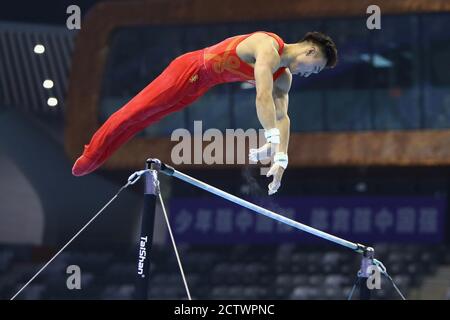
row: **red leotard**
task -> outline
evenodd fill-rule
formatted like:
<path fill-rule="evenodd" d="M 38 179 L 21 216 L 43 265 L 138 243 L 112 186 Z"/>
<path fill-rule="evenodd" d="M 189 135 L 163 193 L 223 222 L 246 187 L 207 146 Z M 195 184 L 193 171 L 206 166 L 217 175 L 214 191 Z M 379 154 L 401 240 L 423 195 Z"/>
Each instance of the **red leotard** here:
<path fill-rule="evenodd" d="M 167 115 L 182 109 L 196 100 L 212 87 L 221 83 L 231 82 L 254 81 L 254 71 L 253 67 L 240 59 L 236 52 L 237 45 L 253 33 L 241 35 L 228 38 L 218 44 L 199 50 L 186 53 L 174 59 L 164 71 L 132 99 L 108 118 L 102 126 L 96 131 L 88 145 L 84 145 L 84 152 L 77 160 L 72 169 L 73 175 L 78 176 L 87 174 L 95 170 L 107 160 L 112 153 L 129 140 L 138 132 Z M 278 52 L 280 56 L 284 46 L 283 40 L 276 34 L 262 31 L 257 32 L 263 32 L 275 38 L 280 46 Z M 273 75 L 274 81 L 282 74 L 284 67 L 277 70 Z"/>

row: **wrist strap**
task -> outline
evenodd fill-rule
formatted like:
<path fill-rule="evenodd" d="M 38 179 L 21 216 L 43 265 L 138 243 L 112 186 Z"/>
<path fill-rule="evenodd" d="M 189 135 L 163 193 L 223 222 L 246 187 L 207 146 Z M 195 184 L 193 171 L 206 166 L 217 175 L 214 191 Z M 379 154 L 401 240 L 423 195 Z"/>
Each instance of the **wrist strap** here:
<path fill-rule="evenodd" d="M 287 168 L 288 164 L 288 155 L 282 152 L 277 152 L 274 157 L 274 161 L 277 165 L 278 164 L 285 169 Z"/>
<path fill-rule="evenodd" d="M 265 130 L 264 135 L 266 139 L 266 141 L 271 143 L 278 144 L 280 143 L 280 132 L 278 128 L 271 128 L 273 129 Z"/>

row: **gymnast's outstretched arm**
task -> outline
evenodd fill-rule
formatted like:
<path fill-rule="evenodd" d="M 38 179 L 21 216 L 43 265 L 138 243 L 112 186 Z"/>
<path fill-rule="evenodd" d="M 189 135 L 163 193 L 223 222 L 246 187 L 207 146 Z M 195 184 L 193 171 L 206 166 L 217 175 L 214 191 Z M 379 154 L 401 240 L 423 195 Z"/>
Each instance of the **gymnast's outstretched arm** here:
<path fill-rule="evenodd" d="M 287 115 L 288 92 L 290 87 L 291 79 L 290 73 L 282 76 L 286 79 L 278 81 L 274 87 L 273 77 L 273 73 L 279 66 L 280 62 L 280 58 L 276 49 L 273 45 L 269 44 L 266 46 L 261 46 L 256 55 L 255 71 L 256 91 L 256 106 L 258 118 L 265 131 L 265 135 L 267 142 L 265 149 L 268 150 L 268 156 L 272 156 L 275 152 L 274 163 L 266 176 L 274 176 L 274 180 L 269 186 L 269 195 L 274 194 L 278 189 L 281 183 L 281 177 L 287 165 L 287 148 L 289 137 L 289 119 Z M 250 160 L 255 155 L 255 151 L 251 149 L 250 156 Z M 281 132 L 283 133 L 281 138 Z"/>
<path fill-rule="evenodd" d="M 274 85 L 273 94 L 273 98 L 275 103 L 276 117 L 276 126 L 280 131 L 280 143 L 276 152 L 288 153 L 288 148 L 290 133 L 290 120 L 288 115 L 289 93 L 292 81 L 292 75 L 289 69 L 285 69 L 284 73 L 277 79 Z"/>
<path fill-rule="evenodd" d="M 277 79 L 275 86 L 274 84 L 273 96 L 276 112 L 276 127 L 280 133 L 280 142 L 275 151 L 270 153 L 274 154 L 274 162 L 266 176 L 273 176 L 273 180 L 269 187 L 269 195 L 276 193 L 281 185 L 281 180 L 288 163 L 288 148 L 290 133 L 290 120 L 288 114 L 289 92 L 292 80 L 292 76 L 289 70 L 287 68 L 281 77 Z"/>
<path fill-rule="evenodd" d="M 276 116 L 275 105 L 272 94 L 273 90 L 273 73 L 279 65 L 280 59 L 275 47 L 270 43 L 266 44 L 268 45 L 260 46 L 255 55 L 256 60 L 254 68 L 254 73 L 256 85 L 256 102 L 255 100 L 257 115 L 259 120 L 263 128 L 267 131 L 276 128 Z"/>

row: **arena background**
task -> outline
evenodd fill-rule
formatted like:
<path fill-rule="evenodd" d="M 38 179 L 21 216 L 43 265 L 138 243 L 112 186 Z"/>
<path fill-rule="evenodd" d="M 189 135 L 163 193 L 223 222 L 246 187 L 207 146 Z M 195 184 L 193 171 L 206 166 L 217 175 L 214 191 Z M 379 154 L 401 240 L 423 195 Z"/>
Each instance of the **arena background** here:
<path fill-rule="evenodd" d="M 179 54 L 206 47 L 230 36 L 261 30 L 274 31 L 288 43 L 296 42 L 308 31 L 322 31 L 332 36 L 339 50 L 339 65 L 334 69 L 309 78 L 294 78 L 288 107 L 293 131 L 289 148 L 290 163 L 277 196 L 265 197 L 268 180 L 259 174 L 257 165 L 182 165 L 177 168 L 240 197 L 260 200 L 268 208 L 347 239 L 373 246 L 407 299 L 450 299 L 450 268 L 448 203 L 450 152 L 450 102 L 449 43 L 450 2 L 442 0 L 366 1 L 355 0 L 335 1 L 268 1 L 203 0 L 153 1 L 145 0 L 32 2 L 19 0 L 3 5 L 0 11 L 0 299 L 9 299 L 81 226 L 115 194 L 133 171 L 143 168 L 148 157 L 158 157 L 170 164 L 171 134 L 177 128 L 193 129 L 194 120 L 203 120 L 203 128 L 259 128 L 254 105 L 255 90 L 235 83 L 218 86 L 193 105 L 146 129 L 123 147 L 98 172 L 77 179 L 70 173 L 74 161 L 100 124 L 154 78 Z M 346 299 L 359 269 L 359 257 L 346 250 L 291 229 L 274 224 L 183 183 L 161 176 L 162 195 L 169 207 L 179 251 L 194 299 Z M 65 251 L 17 298 L 24 299 L 133 299 L 135 292 L 137 245 L 143 201 L 143 184 L 126 189 L 112 206 Z M 156 214 L 149 295 L 151 299 L 186 299 L 186 294 L 159 205 Z M 69 290 L 66 285 L 68 265 L 78 265 L 82 272 L 82 290 Z M 66 8 L 73 3 L 81 7 L 81 30 L 68 30 Z M 381 8 L 381 30 L 368 30 L 366 7 L 374 4 Z M 374 290 L 374 299 L 400 299 L 390 283 L 383 280 L 381 290 Z M 55 85 L 49 89 L 43 88 L 44 79 L 51 79 Z M 33 52 L 38 43 L 46 47 L 43 54 Z M 51 97 L 58 99 L 55 107 L 48 104 Z"/>

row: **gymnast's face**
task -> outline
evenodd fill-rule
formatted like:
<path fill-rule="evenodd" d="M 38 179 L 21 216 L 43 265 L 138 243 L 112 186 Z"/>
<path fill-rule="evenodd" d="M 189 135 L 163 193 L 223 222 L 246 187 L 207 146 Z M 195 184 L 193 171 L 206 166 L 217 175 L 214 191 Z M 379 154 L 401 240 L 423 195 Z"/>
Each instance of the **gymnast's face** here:
<path fill-rule="evenodd" d="M 289 68 L 293 74 L 297 74 L 304 77 L 307 77 L 315 73 L 317 74 L 325 68 L 327 62 L 325 57 L 323 55 L 318 49 L 317 47 L 313 46 L 309 46 L 301 51 L 296 57 L 291 64 Z"/>

